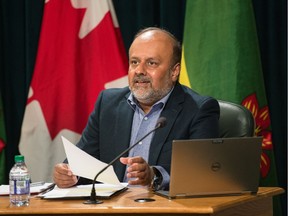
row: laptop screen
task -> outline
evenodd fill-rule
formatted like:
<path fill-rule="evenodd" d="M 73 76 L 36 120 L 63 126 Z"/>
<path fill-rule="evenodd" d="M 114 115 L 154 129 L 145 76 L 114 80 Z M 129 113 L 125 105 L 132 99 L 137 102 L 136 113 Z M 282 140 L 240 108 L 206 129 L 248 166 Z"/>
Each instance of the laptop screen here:
<path fill-rule="evenodd" d="M 169 191 L 164 192 L 169 198 L 177 197 L 214 195 L 252 193 L 257 193 L 259 184 L 261 151 L 262 137 L 241 137 L 237 138 L 198 139 L 188 140 L 174 140 L 172 144 L 172 157 L 171 162 L 170 185 Z"/>

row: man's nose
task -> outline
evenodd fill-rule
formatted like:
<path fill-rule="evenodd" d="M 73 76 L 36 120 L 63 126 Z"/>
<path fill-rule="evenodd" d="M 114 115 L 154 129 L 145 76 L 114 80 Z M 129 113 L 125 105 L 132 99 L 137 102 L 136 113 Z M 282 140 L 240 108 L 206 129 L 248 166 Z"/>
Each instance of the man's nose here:
<path fill-rule="evenodd" d="M 141 74 L 146 75 L 146 71 L 145 64 L 141 63 L 137 66 L 137 67 L 135 71 L 136 74 L 139 75 Z"/>

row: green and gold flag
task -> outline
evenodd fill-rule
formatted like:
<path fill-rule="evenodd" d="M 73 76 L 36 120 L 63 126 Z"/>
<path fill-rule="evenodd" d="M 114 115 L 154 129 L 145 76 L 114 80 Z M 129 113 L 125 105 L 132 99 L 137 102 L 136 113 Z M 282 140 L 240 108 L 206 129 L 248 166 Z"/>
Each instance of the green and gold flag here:
<path fill-rule="evenodd" d="M 244 105 L 253 113 L 256 123 L 255 136 L 263 136 L 261 162 L 261 175 L 260 186 L 278 186 L 273 151 L 273 145 L 278 145 L 272 142 L 272 132 L 265 90 L 258 43 L 253 7 L 251 0 L 187 0 L 185 19 L 182 60 L 180 82 L 192 88 L 201 94 L 213 96 L 214 98 L 228 101 Z M 273 208 L 280 210 L 279 206 Z M 280 215 L 278 212 L 273 215 Z M 279 202 L 274 202 L 278 205 Z"/>
<path fill-rule="evenodd" d="M 0 96 L 0 185 L 5 183 L 6 174 L 5 171 L 5 152 L 4 150 L 6 137 L 5 135 L 4 118 L 3 108 L 1 98 Z"/>

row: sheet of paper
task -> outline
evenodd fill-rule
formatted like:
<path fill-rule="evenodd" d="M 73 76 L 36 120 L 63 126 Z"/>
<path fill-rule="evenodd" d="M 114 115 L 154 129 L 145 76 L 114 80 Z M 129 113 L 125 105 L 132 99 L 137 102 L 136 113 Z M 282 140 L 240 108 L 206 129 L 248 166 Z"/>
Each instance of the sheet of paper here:
<path fill-rule="evenodd" d="M 39 193 L 45 190 L 51 186 L 55 184 L 52 183 L 45 183 L 42 185 L 31 187 L 30 188 L 30 192 L 31 194 L 38 193 Z M 9 195 L 9 185 L 1 185 L 0 188 L 0 195 Z"/>
<path fill-rule="evenodd" d="M 66 137 L 61 136 L 63 143 L 65 151 L 69 164 L 70 168 L 74 175 L 75 175 L 87 178 L 93 180 L 97 173 L 104 168 L 107 164 L 100 161 L 85 152 L 77 147 L 65 138 Z M 100 174 L 96 181 L 98 181 L 109 184 L 117 185 L 121 185 L 114 171 L 113 166 L 109 166 L 104 172 Z"/>
<path fill-rule="evenodd" d="M 90 197 L 91 193 L 92 186 L 91 184 L 89 185 L 80 185 L 69 188 L 58 188 L 57 186 L 52 190 L 44 194 L 39 195 L 39 197 L 46 198 L 46 199 L 65 198 Z M 95 184 L 95 187 L 96 195 L 100 197 L 109 197 L 118 191 L 124 189 L 129 184 L 125 183 L 123 183 L 119 185 L 103 184 Z"/>

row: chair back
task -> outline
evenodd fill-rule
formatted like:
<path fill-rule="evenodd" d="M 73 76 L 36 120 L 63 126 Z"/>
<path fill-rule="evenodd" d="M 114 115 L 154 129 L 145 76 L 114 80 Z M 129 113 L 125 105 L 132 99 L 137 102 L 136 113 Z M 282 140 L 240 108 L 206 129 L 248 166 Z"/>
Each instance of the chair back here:
<path fill-rule="evenodd" d="M 226 137 L 250 137 L 254 136 L 255 132 L 255 121 L 253 116 L 251 112 L 245 107 L 241 105 L 230 102 L 219 100 L 218 101 L 220 108 L 219 129 L 219 134 L 221 138 Z"/>

